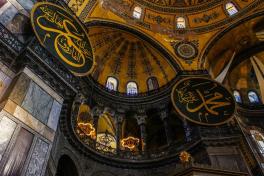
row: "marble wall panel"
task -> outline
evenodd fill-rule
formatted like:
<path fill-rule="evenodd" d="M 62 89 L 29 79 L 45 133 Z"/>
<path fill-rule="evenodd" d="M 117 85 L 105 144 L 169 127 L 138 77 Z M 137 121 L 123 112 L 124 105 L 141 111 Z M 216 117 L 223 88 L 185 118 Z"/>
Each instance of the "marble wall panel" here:
<path fill-rule="evenodd" d="M 55 100 L 54 99 L 51 111 L 49 115 L 49 119 L 47 125 L 52 129 L 55 131 L 56 131 L 58 122 L 59 120 L 60 113 L 61 111 L 62 105 Z"/>
<path fill-rule="evenodd" d="M 0 23 L 4 25 L 7 25 L 13 18 L 18 12 L 18 11 L 8 0 L 0 9 Z"/>
<path fill-rule="evenodd" d="M 8 145 L 14 131 L 16 126 L 16 123 L 14 122 L 10 119 L 4 116 L 0 121 L 0 130 L 1 128 L 0 133 L 0 162 L 2 158 Z"/>
<path fill-rule="evenodd" d="M 3 176 L 20 176 L 24 167 L 24 164 L 28 156 L 29 152 L 33 139 L 34 135 L 25 129 L 23 128 L 21 128 L 17 136 L 16 141 L 8 157 L 1 174 L 0 175 Z"/>
<path fill-rule="evenodd" d="M 0 0 L 0 8 L 2 8 L 7 2 L 7 0 Z"/>
<path fill-rule="evenodd" d="M 28 91 L 22 104 L 22 107 L 28 111 L 33 116 L 45 124 L 47 123 L 48 119 L 51 109 L 53 102 L 53 98 L 42 89 L 36 84 L 32 81 L 31 82 Z"/>
<path fill-rule="evenodd" d="M 32 155 L 30 159 L 30 163 L 29 164 L 26 172 L 26 176 L 40 176 L 43 171 L 45 170 L 44 166 L 47 155 L 48 154 L 49 144 L 47 143 L 41 139 L 37 139 L 37 141 L 33 151 Z"/>
<path fill-rule="evenodd" d="M 15 84 L 11 93 L 9 97 L 12 101 L 14 101 L 17 105 L 21 105 L 23 100 L 25 96 L 27 91 L 30 84 L 30 80 L 28 76 L 25 74 L 21 74 L 18 78 L 18 80 L 14 83 L 11 84 Z M 11 86 L 12 88 L 12 85 Z"/>
<path fill-rule="evenodd" d="M 16 0 L 24 9 L 30 11 L 31 10 L 33 6 L 36 1 L 37 0 Z"/>
<path fill-rule="evenodd" d="M 10 84 L 12 79 L 4 73 L 5 72 L 0 71 L 0 99 L 1 99 L 7 88 Z"/>

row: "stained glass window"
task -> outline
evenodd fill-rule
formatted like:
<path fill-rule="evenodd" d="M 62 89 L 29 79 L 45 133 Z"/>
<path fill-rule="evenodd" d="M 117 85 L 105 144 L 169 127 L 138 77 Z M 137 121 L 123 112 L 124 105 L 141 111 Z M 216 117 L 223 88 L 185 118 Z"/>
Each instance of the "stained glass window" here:
<path fill-rule="evenodd" d="M 260 103 L 260 100 L 256 92 L 252 91 L 249 91 L 248 94 L 249 102 L 252 103 L 256 104 Z"/>
<path fill-rule="evenodd" d="M 150 77 L 147 81 L 148 90 L 153 90 L 158 88 L 159 87 L 157 78 L 155 77 Z"/>
<path fill-rule="evenodd" d="M 181 29 L 186 28 L 186 24 L 185 19 L 184 17 L 178 17 L 177 20 L 177 28 Z"/>
<path fill-rule="evenodd" d="M 227 3 L 225 8 L 226 8 L 227 11 L 230 16 L 235 15 L 238 11 L 238 10 L 233 3 L 229 2 L 230 3 Z"/>
<path fill-rule="evenodd" d="M 116 78 L 112 77 L 108 77 L 106 85 L 106 87 L 109 91 L 110 90 L 116 91 L 117 89 L 117 85 L 118 83 Z"/>
<path fill-rule="evenodd" d="M 255 130 L 250 130 L 251 135 L 254 140 L 256 143 L 258 147 L 260 153 L 264 156 L 264 138 L 263 136 L 259 131 Z"/>
<path fill-rule="evenodd" d="M 127 94 L 130 95 L 136 95 L 138 92 L 137 84 L 134 82 L 129 82 L 127 85 Z"/>
<path fill-rule="evenodd" d="M 234 97 L 236 102 L 241 103 L 242 103 L 242 100 L 239 92 L 235 90 L 233 93 Z"/>
<path fill-rule="evenodd" d="M 141 17 L 142 12 L 142 8 L 138 6 L 137 5 L 134 9 L 133 13 L 133 17 L 137 19 L 140 19 Z"/>

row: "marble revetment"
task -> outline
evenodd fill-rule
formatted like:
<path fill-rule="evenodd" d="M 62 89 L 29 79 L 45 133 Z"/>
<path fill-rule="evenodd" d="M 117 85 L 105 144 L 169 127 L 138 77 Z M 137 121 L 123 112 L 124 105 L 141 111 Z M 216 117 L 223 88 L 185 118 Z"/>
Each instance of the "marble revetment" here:
<path fill-rule="evenodd" d="M 49 144 L 42 140 L 43 139 L 38 138 L 32 154 L 30 160 L 30 162 L 27 169 L 26 174 L 28 176 L 39 176 L 41 175 L 43 170 L 45 170 L 44 166 L 48 151 L 49 147 Z"/>
<path fill-rule="evenodd" d="M 14 86 L 9 97 L 12 101 L 14 101 L 17 105 L 21 105 L 22 102 L 28 89 L 30 82 L 30 80 L 28 76 L 23 73 L 16 79 L 18 80 L 14 83 L 11 84 L 15 84 L 10 87 Z"/>
<path fill-rule="evenodd" d="M 49 119 L 47 125 L 52 129 L 55 131 L 56 131 L 58 122 L 59 120 L 59 116 L 61 111 L 62 105 L 55 100 L 54 100 L 51 111 L 50 110 Z"/>
<path fill-rule="evenodd" d="M 51 109 L 53 102 L 53 98 L 41 88 L 36 84 L 32 81 L 31 82 L 28 91 L 26 95 L 22 104 L 22 107 L 28 111 L 33 116 L 39 120 L 43 123 L 46 124 L 48 120 Z"/>
<path fill-rule="evenodd" d="M 0 133 L 0 162 L 1 160 L 2 159 L 6 149 L 8 145 L 14 131 L 16 126 L 16 123 L 8 118 L 4 116 L 0 121 L 0 130 L 1 128 Z"/>

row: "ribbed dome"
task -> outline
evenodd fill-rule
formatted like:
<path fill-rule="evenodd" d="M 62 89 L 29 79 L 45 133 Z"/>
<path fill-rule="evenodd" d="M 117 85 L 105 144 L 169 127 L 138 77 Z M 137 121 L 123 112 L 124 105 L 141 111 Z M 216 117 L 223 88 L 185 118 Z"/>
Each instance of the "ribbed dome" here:
<path fill-rule="evenodd" d="M 115 29 L 108 27 L 89 27 L 89 35 L 92 47 L 94 51 L 96 66 L 92 76 L 98 83 L 102 85 L 106 85 L 108 78 L 111 77 L 115 78 L 117 81 L 117 91 L 125 93 L 126 92 L 127 84 L 130 82 L 134 82 L 138 87 L 138 92 L 140 93 L 149 91 L 148 84 L 148 80 L 151 78 L 156 80 L 158 85 L 155 88 L 161 87 L 165 85 L 173 79 L 176 75 L 176 71 L 165 56 L 162 54 L 148 42 L 133 34 L 119 29 Z"/>

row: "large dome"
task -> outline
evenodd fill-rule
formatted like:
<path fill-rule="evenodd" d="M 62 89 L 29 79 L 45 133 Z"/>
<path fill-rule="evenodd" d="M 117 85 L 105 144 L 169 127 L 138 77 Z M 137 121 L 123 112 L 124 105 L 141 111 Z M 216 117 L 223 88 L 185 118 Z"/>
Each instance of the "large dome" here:
<path fill-rule="evenodd" d="M 127 89 L 127 85 L 130 81 L 136 83 L 138 88 L 138 93 L 143 93 L 149 91 L 148 82 L 149 79 L 155 79 L 157 83 L 156 89 L 165 85 L 171 81 L 176 75 L 176 70 L 169 59 L 169 54 L 161 46 L 150 44 L 150 39 L 139 32 L 134 33 L 111 27 L 101 26 L 92 26 L 88 27 L 90 40 L 94 51 L 96 66 L 92 75 L 92 78 L 100 84 L 104 86 L 107 84 L 107 80 L 111 77 L 117 80 L 117 86 L 116 91 L 126 93 Z"/>

